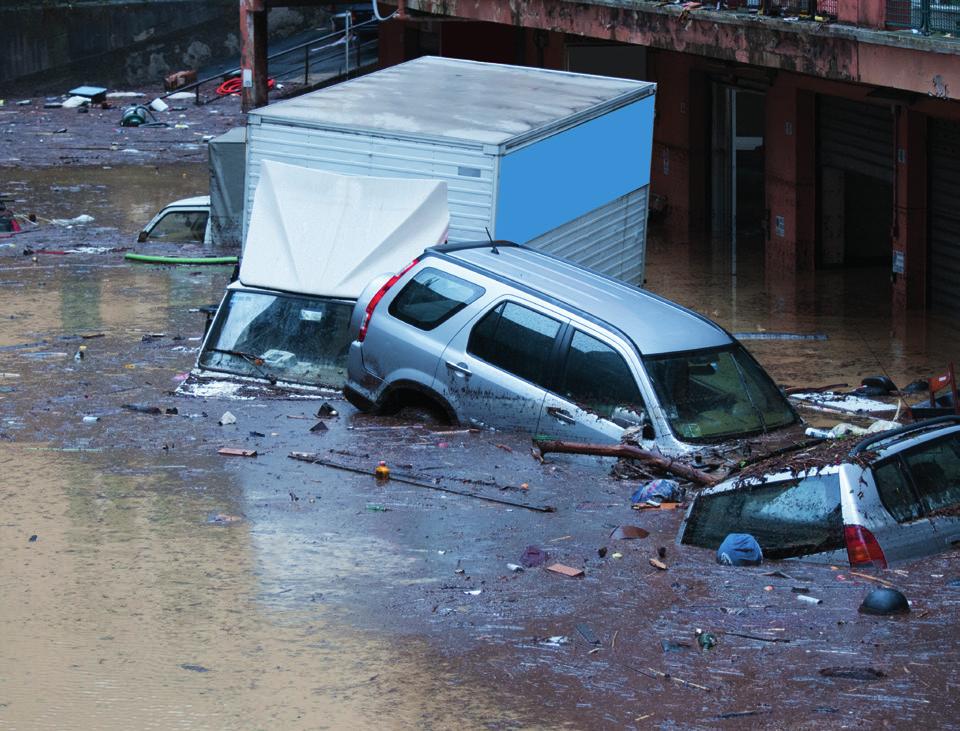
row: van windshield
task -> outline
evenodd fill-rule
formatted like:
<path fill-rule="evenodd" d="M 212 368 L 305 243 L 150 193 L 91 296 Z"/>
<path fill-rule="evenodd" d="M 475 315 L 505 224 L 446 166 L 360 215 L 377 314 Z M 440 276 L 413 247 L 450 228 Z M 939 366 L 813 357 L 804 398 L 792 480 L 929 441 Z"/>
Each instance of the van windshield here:
<path fill-rule="evenodd" d="M 199 360 L 201 368 L 274 381 L 282 381 L 334 388 L 341 388 L 345 379 L 347 354 L 349 346 L 348 327 L 353 303 L 348 301 L 234 290 L 230 290 L 212 326 Z"/>
<path fill-rule="evenodd" d="M 692 442 L 718 441 L 772 430 L 795 423 L 797 416 L 781 392 L 755 360 L 738 344 L 721 348 L 643 357 L 644 365 L 651 379 L 659 401 L 676 436 L 683 441 Z"/>

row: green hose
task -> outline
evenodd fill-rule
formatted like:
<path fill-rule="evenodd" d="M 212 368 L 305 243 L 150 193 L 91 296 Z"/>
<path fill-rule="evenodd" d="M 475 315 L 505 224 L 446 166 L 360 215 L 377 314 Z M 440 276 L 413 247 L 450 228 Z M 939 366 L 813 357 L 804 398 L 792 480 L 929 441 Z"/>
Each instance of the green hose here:
<path fill-rule="evenodd" d="M 125 253 L 125 259 L 136 262 L 159 264 L 211 265 L 232 265 L 238 263 L 238 257 L 234 256 L 206 257 L 184 257 L 162 256 L 145 255 L 133 253 Z"/>

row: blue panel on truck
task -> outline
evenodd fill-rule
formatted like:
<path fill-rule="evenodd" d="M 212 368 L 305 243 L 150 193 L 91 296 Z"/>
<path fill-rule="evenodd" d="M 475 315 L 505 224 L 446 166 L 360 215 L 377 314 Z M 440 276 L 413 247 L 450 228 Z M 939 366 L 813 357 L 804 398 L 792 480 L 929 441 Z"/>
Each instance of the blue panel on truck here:
<path fill-rule="evenodd" d="M 525 242 L 571 220 L 648 184 L 650 175 L 654 111 L 654 97 L 650 96 L 508 154 L 500 162 L 498 207 L 496 213 L 495 234 L 497 238 Z"/>

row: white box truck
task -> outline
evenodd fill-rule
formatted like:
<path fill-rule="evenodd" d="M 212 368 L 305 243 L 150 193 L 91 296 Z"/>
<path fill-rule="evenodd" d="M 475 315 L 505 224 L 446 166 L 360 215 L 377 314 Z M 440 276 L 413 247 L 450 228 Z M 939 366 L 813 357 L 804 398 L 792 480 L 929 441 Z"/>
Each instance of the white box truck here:
<path fill-rule="evenodd" d="M 441 180 L 447 184 L 451 242 L 496 238 L 525 243 L 638 285 L 643 279 L 647 211 L 656 84 L 633 80 L 432 57 L 423 57 L 327 88 L 257 109 L 248 114 L 244 230 L 248 228 L 251 208 L 264 161 L 271 160 L 350 175 Z M 324 189 L 312 191 L 320 201 Z"/>

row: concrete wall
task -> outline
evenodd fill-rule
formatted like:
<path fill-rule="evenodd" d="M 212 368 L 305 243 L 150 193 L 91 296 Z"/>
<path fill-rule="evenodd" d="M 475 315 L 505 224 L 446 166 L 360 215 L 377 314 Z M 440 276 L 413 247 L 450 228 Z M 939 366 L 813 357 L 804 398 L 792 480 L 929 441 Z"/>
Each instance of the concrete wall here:
<path fill-rule="evenodd" d="M 15 0 L 0 5 L 0 82 L 58 92 L 82 83 L 114 87 L 158 83 L 166 74 L 183 69 L 196 69 L 208 62 L 239 55 L 239 10 L 237 0 L 207 0 L 203 3 L 187 0 L 74 0 L 69 3 L 46 0 Z M 303 28 L 318 16 L 318 10 L 279 9 L 271 13 L 271 36 L 284 35 Z"/>

